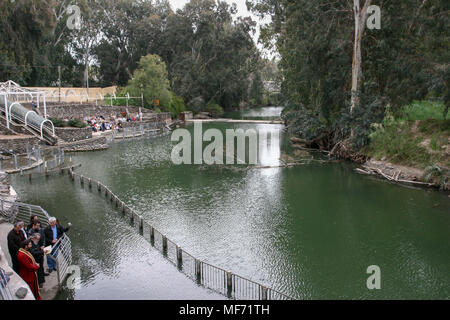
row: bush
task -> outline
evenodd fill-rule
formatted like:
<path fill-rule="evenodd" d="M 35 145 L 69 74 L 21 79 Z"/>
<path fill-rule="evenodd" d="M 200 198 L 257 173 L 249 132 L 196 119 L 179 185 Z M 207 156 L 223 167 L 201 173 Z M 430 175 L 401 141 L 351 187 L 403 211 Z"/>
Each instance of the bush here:
<path fill-rule="evenodd" d="M 51 120 L 53 124 L 55 127 L 65 127 L 67 126 L 67 122 L 61 119 L 57 118 L 49 118 L 50 122 Z"/>
<path fill-rule="evenodd" d="M 212 117 L 219 117 L 223 115 L 224 113 L 224 111 L 222 107 L 217 104 L 210 104 L 206 106 L 205 111 L 210 113 Z"/>
<path fill-rule="evenodd" d="M 183 98 L 179 96 L 173 95 L 172 99 L 170 103 L 169 110 L 167 111 L 171 112 L 172 116 L 172 117 L 177 118 L 181 112 L 187 111 L 186 110 L 186 106 Z"/>
<path fill-rule="evenodd" d="M 69 127 L 80 128 L 84 128 L 88 125 L 85 122 L 79 119 L 74 119 L 67 121 L 57 118 L 52 118 L 48 119 L 51 120 L 55 127 Z"/>
<path fill-rule="evenodd" d="M 87 125 L 88 124 L 79 119 L 72 119 L 67 122 L 67 125 L 70 127 L 81 128 L 85 128 Z"/>

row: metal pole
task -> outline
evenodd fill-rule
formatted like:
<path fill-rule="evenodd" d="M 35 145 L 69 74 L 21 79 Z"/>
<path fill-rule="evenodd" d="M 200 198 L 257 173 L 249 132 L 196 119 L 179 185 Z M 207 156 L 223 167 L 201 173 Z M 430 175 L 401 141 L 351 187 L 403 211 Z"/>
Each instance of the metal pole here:
<path fill-rule="evenodd" d="M 46 97 L 45 92 L 43 97 L 44 109 L 44 118 L 47 119 L 47 115 L 46 104 Z"/>
<path fill-rule="evenodd" d="M 61 101 L 61 66 L 58 66 L 58 78 L 59 94 L 59 104 Z"/>
<path fill-rule="evenodd" d="M 226 275 L 227 294 L 227 295 L 230 299 L 232 296 L 232 274 L 231 272 L 227 272 Z"/>
<path fill-rule="evenodd" d="M 8 103 L 7 96 L 5 93 L 4 97 L 5 103 L 5 114 L 7 122 L 7 128 L 10 129 L 10 121 L 8 109 Z"/>

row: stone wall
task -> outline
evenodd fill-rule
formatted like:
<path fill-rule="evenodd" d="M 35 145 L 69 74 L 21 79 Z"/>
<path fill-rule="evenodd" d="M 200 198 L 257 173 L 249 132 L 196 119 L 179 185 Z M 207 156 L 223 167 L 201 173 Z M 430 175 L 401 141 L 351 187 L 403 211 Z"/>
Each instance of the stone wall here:
<path fill-rule="evenodd" d="M 90 127 L 82 128 L 68 128 L 62 127 L 64 128 L 55 128 L 55 133 L 58 137 L 59 138 L 67 142 L 70 142 L 84 140 L 92 138 L 92 130 Z"/>
<path fill-rule="evenodd" d="M 1 172 L 0 173 L 0 198 L 5 198 L 10 196 L 10 189 L 9 176 L 7 173 Z"/>
<path fill-rule="evenodd" d="M 21 137 L 15 136 L 11 136 L 11 138 L 8 138 L 0 139 L 0 147 L 7 150 L 12 150 L 13 153 L 18 154 L 26 154 L 27 152 L 27 145 L 33 146 L 36 145 L 41 144 L 41 142 L 37 137 L 31 136 Z"/>
<path fill-rule="evenodd" d="M 59 146 L 66 152 L 82 152 L 89 151 L 104 150 L 109 148 L 106 137 L 102 136 L 86 140 L 69 143 Z"/>
<path fill-rule="evenodd" d="M 139 107 L 113 106 L 100 105 L 90 104 L 61 104 L 57 105 L 51 105 L 47 106 L 47 111 L 48 117 L 58 118 L 63 119 L 82 119 L 85 117 L 102 116 L 107 119 L 113 117 L 121 117 L 121 113 L 128 110 L 130 114 L 135 115 L 139 114 Z M 146 108 L 141 108 L 144 117 L 153 117 L 154 113 Z"/>

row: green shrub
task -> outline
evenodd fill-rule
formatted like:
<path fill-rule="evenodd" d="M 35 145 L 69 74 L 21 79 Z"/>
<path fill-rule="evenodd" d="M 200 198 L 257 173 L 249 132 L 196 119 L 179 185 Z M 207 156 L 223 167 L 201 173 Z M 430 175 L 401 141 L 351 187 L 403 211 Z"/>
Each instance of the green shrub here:
<path fill-rule="evenodd" d="M 444 103 L 440 102 L 426 101 L 414 101 L 414 102 L 401 108 L 398 117 L 405 120 L 425 120 L 430 119 L 441 120 L 445 119 L 443 117 L 445 108 Z"/>
<path fill-rule="evenodd" d="M 51 120 L 53 124 L 55 127 L 65 127 L 67 126 L 67 122 L 61 119 L 57 118 L 49 118 L 50 122 Z"/>
<path fill-rule="evenodd" d="M 217 104 L 211 103 L 213 104 L 208 104 L 205 109 L 205 111 L 210 113 L 212 117 L 219 117 L 223 115 L 224 113 L 223 108 Z"/>
<path fill-rule="evenodd" d="M 186 111 L 186 106 L 183 98 L 179 96 L 173 95 L 170 103 L 169 110 L 167 111 L 171 112 L 172 116 L 176 118 L 178 117 L 180 113 Z"/>
<path fill-rule="evenodd" d="M 72 119 L 67 122 L 67 125 L 70 127 L 81 128 L 85 128 L 87 125 L 88 124 L 79 119 Z"/>

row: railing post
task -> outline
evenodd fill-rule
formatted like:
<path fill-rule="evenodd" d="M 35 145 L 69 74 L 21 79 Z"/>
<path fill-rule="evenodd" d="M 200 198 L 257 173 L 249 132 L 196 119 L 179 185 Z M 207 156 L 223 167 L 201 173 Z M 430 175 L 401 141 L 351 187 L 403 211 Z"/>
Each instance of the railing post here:
<path fill-rule="evenodd" d="M 162 235 L 162 241 L 163 251 L 163 255 L 167 255 L 167 251 L 168 247 L 167 238 L 165 235 Z"/>
<path fill-rule="evenodd" d="M 268 291 L 267 287 L 263 286 L 261 286 L 261 291 L 262 295 L 261 300 L 268 300 L 268 296 L 267 295 Z"/>
<path fill-rule="evenodd" d="M 89 187 L 89 189 L 92 189 L 92 182 L 90 177 L 88 181 Z"/>
<path fill-rule="evenodd" d="M 83 185 L 84 185 L 84 177 L 82 176 L 80 176 L 80 184 Z"/>
<path fill-rule="evenodd" d="M 198 283 L 201 284 L 202 280 L 201 282 L 201 261 L 199 259 L 195 259 L 195 270 L 196 278 Z"/>
<path fill-rule="evenodd" d="M 32 179 L 32 175 L 30 172 L 28 176 L 29 176 L 29 180 L 31 183 Z"/>
<path fill-rule="evenodd" d="M 139 233 L 143 235 L 143 230 L 144 228 L 143 223 L 143 219 L 140 215 L 139 217 Z"/>
<path fill-rule="evenodd" d="M 14 163 L 15 169 L 18 169 L 17 155 L 15 153 L 13 156 L 14 159 Z"/>
<path fill-rule="evenodd" d="M 231 272 L 227 272 L 226 274 L 226 278 L 227 294 L 228 298 L 232 298 L 233 285 L 232 284 L 232 274 Z"/>
<path fill-rule="evenodd" d="M 154 233 L 154 228 L 152 225 L 150 228 L 150 237 L 151 245 L 154 246 L 154 237 L 155 231 Z"/>
<path fill-rule="evenodd" d="M 177 258 L 178 269 L 182 270 L 182 250 L 177 244 L 176 248 Z"/>

